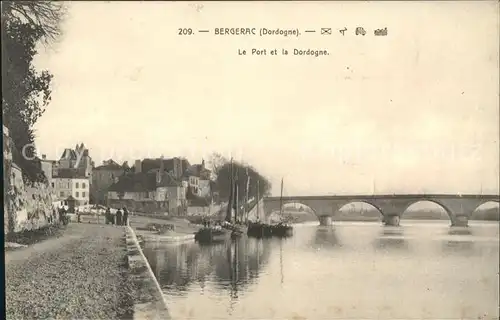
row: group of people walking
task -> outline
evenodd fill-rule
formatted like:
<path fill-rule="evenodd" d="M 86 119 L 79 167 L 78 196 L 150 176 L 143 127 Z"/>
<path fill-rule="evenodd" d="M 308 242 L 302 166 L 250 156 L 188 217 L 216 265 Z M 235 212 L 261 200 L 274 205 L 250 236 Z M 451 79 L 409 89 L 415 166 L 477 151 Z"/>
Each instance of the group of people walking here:
<path fill-rule="evenodd" d="M 116 213 L 115 214 L 111 213 L 111 209 L 108 207 L 106 211 L 105 218 L 106 216 L 106 224 L 110 224 L 122 226 L 126 226 L 128 222 L 128 216 L 129 214 L 127 208 L 118 209 Z"/>

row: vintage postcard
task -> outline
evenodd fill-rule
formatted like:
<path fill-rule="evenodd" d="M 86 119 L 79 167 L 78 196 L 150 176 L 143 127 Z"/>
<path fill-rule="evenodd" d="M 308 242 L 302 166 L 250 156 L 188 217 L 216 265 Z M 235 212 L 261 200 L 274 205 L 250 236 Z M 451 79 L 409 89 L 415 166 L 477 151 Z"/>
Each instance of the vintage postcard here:
<path fill-rule="evenodd" d="M 6 319 L 140 319 L 209 320 L 444 319 L 491 320 L 499 318 L 499 1 L 407 1 L 403 2 L 295 1 L 184 2 L 180 1 L 2 1 L 2 86 Z"/>

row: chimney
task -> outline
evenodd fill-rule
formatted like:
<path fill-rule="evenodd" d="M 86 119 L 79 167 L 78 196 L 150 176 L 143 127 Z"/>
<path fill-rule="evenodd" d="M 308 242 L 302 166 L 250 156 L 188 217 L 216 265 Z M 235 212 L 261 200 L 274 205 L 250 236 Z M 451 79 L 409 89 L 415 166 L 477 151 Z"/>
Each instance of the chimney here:
<path fill-rule="evenodd" d="M 141 160 L 136 160 L 135 163 L 135 173 L 141 173 L 142 171 L 142 164 Z"/>
<path fill-rule="evenodd" d="M 42 160 L 46 160 L 46 155 L 44 154 L 42 154 Z"/>
<path fill-rule="evenodd" d="M 160 173 L 163 173 L 164 171 L 164 159 L 163 154 L 160 158 L 160 170 L 159 168 Z"/>
<path fill-rule="evenodd" d="M 204 170 L 205 167 L 205 161 L 202 157 L 202 161 L 201 165 Z"/>
<path fill-rule="evenodd" d="M 178 179 L 179 177 L 179 173 L 178 175 L 179 168 L 178 159 L 179 158 L 175 157 L 173 158 L 172 159 L 172 166 L 173 176 Z"/>
<path fill-rule="evenodd" d="M 164 169 L 164 159 L 163 154 L 160 158 L 160 167 L 158 171 L 157 172 L 157 183 L 161 183 L 161 179 L 163 175 Z"/>

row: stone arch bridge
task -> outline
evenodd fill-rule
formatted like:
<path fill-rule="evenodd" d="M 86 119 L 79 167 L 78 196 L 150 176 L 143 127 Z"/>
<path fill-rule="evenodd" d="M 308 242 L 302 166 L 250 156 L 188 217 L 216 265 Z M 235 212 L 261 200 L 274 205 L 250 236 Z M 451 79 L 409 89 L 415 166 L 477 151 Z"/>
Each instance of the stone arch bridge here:
<path fill-rule="evenodd" d="M 481 195 L 469 194 L 465 195 L 437 194 L 392 194 L 388 195 L 351 195 L 329 196 L 309 196 L 281 197 L 267 197 L 263 199 L 263 210 L 266 214 L 266 218 L 274 211 L 279 211 L 281 203 L 284 205 L 288 203 L 299 203 L 310 207 L 318 217 L 322 224 L 328 224 L 337 211 L 346 205 L 355 202 L 360 202 L 370 204 L 380 212 L 384 222 L 388 224 L 399 224 L 400 217 L 406 210 L 410 206 L 415 203 L 423 201 L 429 201 L 437 204 L 445 210 L 450 218 L 452 225 L 462 225 L 466 226 L 471 215 L 478 207 L 487 202 L 499 202 L 499 195 Z"/>

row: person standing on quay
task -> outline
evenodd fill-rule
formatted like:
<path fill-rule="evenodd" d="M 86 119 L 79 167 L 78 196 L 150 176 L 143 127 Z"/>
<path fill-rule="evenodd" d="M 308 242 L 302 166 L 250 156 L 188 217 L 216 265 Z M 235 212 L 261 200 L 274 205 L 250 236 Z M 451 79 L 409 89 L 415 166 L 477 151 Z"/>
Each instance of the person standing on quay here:
<path fill-rule="evenodd" d="M 118 209 L 116 213 L 116 225 L 121 226 L 122 224 L 122 214 L 121 209 Z"/>
<path fill-rule="evenodd" d="M 109 206 L 106 210 L 105 215 L 105 224 L 107 224 L 111 223 L 111 212 Z"/>
<path fill-rule="evenodd" d="M 126 207 L 124 207 L 123 210 L 123 216 L 122 225 L 127 226 L 128 218 L 128 211 Z"/>
<path fill-rule="evenodd" d="M 67 225 L 66 213 L 66 209 L 63 207 L 61 207 L 59 211 L 59 218 L 60 222 L 64 225 Z"/>

